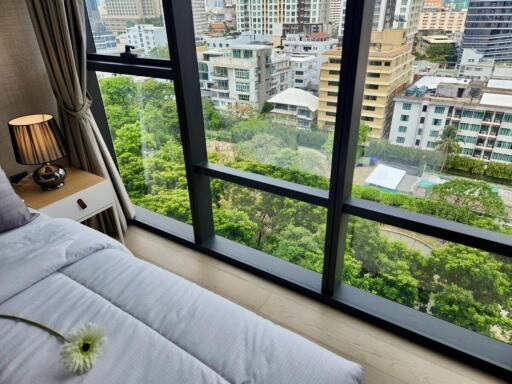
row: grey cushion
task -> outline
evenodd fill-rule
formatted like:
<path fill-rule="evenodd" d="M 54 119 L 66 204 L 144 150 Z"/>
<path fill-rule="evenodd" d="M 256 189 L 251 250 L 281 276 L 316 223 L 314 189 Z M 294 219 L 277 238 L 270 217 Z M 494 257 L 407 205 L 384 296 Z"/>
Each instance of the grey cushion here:
<path fill-rule="evenodd" d="M 8 231 L 22 226 L 30 222 L 39 215 L 36 213 L 31 213 L 19 196 L 14 191 L 4 171 L 0 167 L 0 233 Z"/>

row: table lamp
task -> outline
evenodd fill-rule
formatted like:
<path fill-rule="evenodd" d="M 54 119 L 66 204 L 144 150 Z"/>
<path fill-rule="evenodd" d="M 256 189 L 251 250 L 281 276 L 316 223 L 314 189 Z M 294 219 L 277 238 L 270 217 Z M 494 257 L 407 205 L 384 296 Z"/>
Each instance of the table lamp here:
<path fill-rule="evenodd" d="M 45 190 L 53 190 L 63 187 L 66 176 L 66 172 L 64 168 L 50 163 L 66 156 L 67 154 L 59 128 L 53 116 L 49 114 L 38 114 L 23 116 L 10 120 L 8 124 L 16 161 L 21 164 L 28 165 L 40 165 L 40 167 L 33 172 L 33 178 L 35 182 Z"/>

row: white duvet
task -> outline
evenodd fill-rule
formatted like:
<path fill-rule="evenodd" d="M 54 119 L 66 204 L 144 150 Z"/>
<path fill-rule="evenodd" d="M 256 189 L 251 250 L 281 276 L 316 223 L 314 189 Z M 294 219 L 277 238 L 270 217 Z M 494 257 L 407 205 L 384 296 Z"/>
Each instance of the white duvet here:
<path fill-rule="evenodd" d="M 26 384 L 37 383 L 173 383 L 178 384 L 199 383 L 324 384 L 361 383 L 362 368 L 212 293 L 166 271 L 135 258 L 123 246 L 106 236 L 72 221 L 59 219 L 37 222 L 0 236 L 0 313 L 21 316 L 46 324 L 64 334 L 84 322 L 93 322 L 105 328 L 107 339 L 101 356 L 92 370 L 82 376 L 75 376 L 64 369 L 59 359 L 60 341 L 39 329 L 26 324 L 0 319 L 0 383 Z"/>

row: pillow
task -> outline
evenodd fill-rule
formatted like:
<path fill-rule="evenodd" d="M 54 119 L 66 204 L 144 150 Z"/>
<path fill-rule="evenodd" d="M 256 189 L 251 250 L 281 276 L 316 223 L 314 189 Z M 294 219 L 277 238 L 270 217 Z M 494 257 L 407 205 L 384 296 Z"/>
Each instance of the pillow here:
<path fill-rule="evenodd" d="M 20 197 L 14 191 L 4 171 L 0 167 L 0 233 L 8 231 L 22 226 L 34 220 L 39 214 L 35 213 L 31 213 Z"/>

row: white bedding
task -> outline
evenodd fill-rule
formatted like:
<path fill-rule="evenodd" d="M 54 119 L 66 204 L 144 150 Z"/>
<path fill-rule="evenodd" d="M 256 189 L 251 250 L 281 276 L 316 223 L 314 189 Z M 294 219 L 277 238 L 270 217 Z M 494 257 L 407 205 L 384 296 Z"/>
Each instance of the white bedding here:
<path fill-rule="evenodd" d="M 79 382 L 102 383 L 232 383 L 349 384 L 362 382 L 362 368 L 228 301 L 177 276 L 133 257 L 126 248 L 108 237 L 72 221 L 62 219 L 38 220 L 24 227 L 0 236 L 0 313 L 17 315 L 44 323 L 64 333 L 85 322 L 94 322 L 106 328 L 107 340 L 102 355 L 92 370 L 82 376 L 75 376 L 67 372 L 59 360 L 60 341 L 37 328 L 21 323 L 0 319 L 0 383 L 72 383 Z"/>

